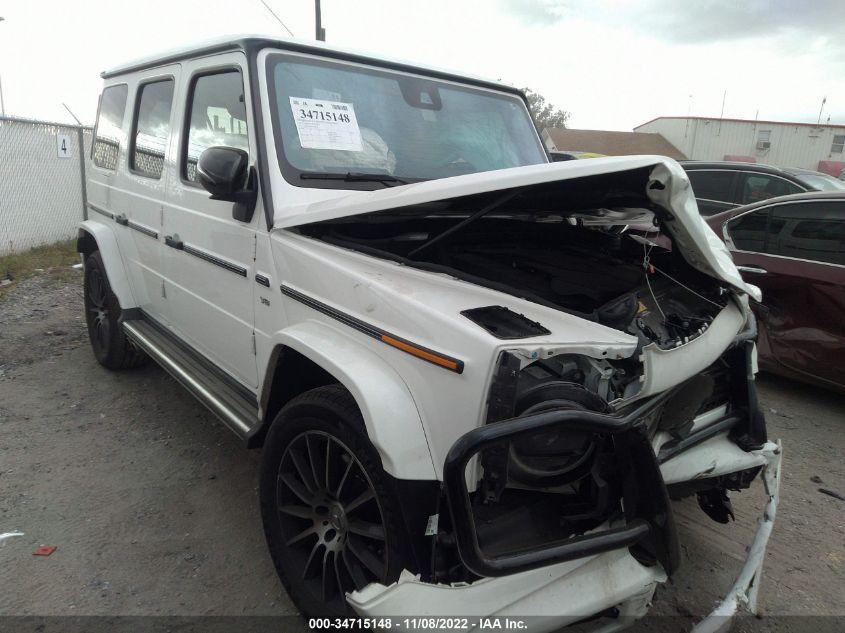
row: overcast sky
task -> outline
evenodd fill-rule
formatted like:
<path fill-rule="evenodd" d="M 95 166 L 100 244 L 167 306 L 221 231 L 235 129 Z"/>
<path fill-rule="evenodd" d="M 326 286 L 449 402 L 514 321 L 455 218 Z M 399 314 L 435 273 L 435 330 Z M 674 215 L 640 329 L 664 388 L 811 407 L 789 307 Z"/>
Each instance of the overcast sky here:
<path fill-rule="evenodd" d="M 323 0 L 323 18 L 329 43 L 479 75 L 534 89 L 558 106 L 571 112 L 571 128 L 627 130 L 658 116 L 718 116 L 726 90 L 725 117 L 770 119 L 816 122 L 823 97 L 828 97 L 821 120 L 845 125 L 845 0 L 698 0 L 694 3 L 671 0 L 489 0 L 485 1 L 453 0 Z M 93 121 L 100 84 L 99 73 L 105 68 L 144 55 L 225 34 L 258 32 L 287 35 L 258 0 L 146 0 L 132 3 L 119 0 L 0 0 L 0 72 L 7 114 L 71 122 L 61 103 L 65 102 L 85 124 Z M 312 39 L 314 31 L 313 0 L 266 0 L 298 38 Z"/>

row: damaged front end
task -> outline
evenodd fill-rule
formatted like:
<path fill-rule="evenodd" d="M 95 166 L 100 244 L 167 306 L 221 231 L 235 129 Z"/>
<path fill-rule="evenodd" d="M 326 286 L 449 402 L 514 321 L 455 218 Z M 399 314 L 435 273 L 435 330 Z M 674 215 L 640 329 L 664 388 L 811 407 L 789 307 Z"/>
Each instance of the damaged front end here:
<path fill-rule="evenodd" d="M 670 499 L 696 494 L 703 512 L 723 524 L 733 517 L 727 491 L 746 489 L 759 474 L 768 496 L 757 533 L 735 584 L 713 613 L 694 628 L 697 633 L 728 630 L 732 615 L 741 608 L 756 613 L 763 558 L 777 508 L 781 446 L 767 441 L 753 386 L 744 372 L 751 370 L 753 328 L 748 328 L 706 374 L 712 383 L 722 383 L 704 398 L 699 376 L 656 395 L 617 408 L 607 404 L 581 385 L 551 381 L 526 388 L 521 360 L 510 352 L 501 353 L 487 403 L 488 422 L 464 435 L 454 443 L 446 459 L 436 529 L 430 532 L 424 565 L 414 574 L 405 572 L 393 586 L 374 585 L 350 595 L 350 603 L 363 615 L 423 614 L 454 616 L 547 616 L 529 619 L 531 630 L 551 630 L 583 620 L 601 620 L 601 631 L 621 630 L 646 613 L 657 585 L 670 577 L 680 564 L 679 543 Z"/>
<path fill-rule="evenodd" d="M 733 517 L 728 492 L 747 488 L 762 470 L 770 499 L 755 548 L 729 600 L 754 606 L 762 556 L 777 500 L 780 447 L 768 441 L 754 386 L 756 326 L 747 301 L 760 298 L 757 289 L 743 282 L 724 247 L 699 216 L 681 168 L 667 158 L 641 157 L 598 161 L 588 166 L 538 166 L 451 179 L 452 183 L 423 183 L 393 192 L 375 192 L 363 204 L 325 203 L 309 223 L 291 222 L 302 236 L 449 279 L 439 295 L 416 289 L 415 300 L 443 318 L 458 318 L 471 336 L 495 349 L 478 418 L 457 434 L 447 425 L 429 427 L 431 455 L 442 464 L 442 486 L 425 486 L 407 497 L 406 520 L 415 548 L 415 565 L 392 586 L 370 585 L 347 599 L 361 615 L 549 615 L 548 629 L 604 614 L 619 628 L 645 613 L 656 585 L 677 569 L 681 557 L 670 500 L 694 495 L 709 518 L 724 523 Z M 497 302 L 479 305 L 470 291 L 463 300 L 441 298 L 470 284 Z M 388 272 L 370 275 L 392 293 Z M 432 435 L 451 437 L 442 453 Z"/>
<path fill-rule="evenodd" d="M 500 577 L 626 547 L 642 566 L 659 566 L 670 575 L 679 565 L 678 543 L 669 499 L 697 493 L 701 508 L 714 520 L 725 523 L 732 514 L 726 491 L 746 488 L 767 462 L 761 451 L 768 445 L 764 419 L 758 407 L 753 376 L 753 319 L 711 368 L 677 385 L 647 398 L 609 403 L 575 379 L 584 374 L 570 358 L 526 364 L 516 353 L 501 353 L 488 395 L 486 424 L 463 435 L 452 447 L 445 461 L 444 482 L 452 531 L 441 543 L 438 579 L 451 581 L 448 548 L 454 545 L 469 576 Z M 674 469 L 696 463 L 697 456 L 685 460 L 685 453 L 706 450 L 713 441 L 732 444 L 740 458 L 702 462 L 699 470 L 679 479 Z M 560 372 L 570 362 L 570 374 Z"/>
<path fill-rule="evenodd" d="M 659 473 L 659 466 L 641 421 L 672 396 L 670 391 L 623 414 L 592 411 L 569 400 L 545 401 L 544 408 L 520 417 L 493 422 L 464 435 L 449 451 L 443 477 L 460 557 L 469 570 L 479 576 L 500 576 L 581 558 L 628 546 L 636 558 L 648 566 L 659 562 L 669 574 L 678 566 L 678 545 L 667 492 Z M 467 484 L 467 467 L 472 459 L 479 458 L 483 474 L 478 491 L 471 496 Z M 516 376 L 518 372 L 505 369 L 502 373 Z M 513 362 L 506 356 L 503 365 Z"/>

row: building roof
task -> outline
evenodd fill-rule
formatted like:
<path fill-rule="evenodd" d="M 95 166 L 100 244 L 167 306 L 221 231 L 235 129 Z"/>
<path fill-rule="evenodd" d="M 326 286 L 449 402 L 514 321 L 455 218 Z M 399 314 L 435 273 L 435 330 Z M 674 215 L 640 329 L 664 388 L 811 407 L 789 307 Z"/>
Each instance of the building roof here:
<path fill-rule="evenodd" d="M 597 130 L 584 130 L 553 128 L 545 128 L 543 132 L 552 142 L 557 151 L 576 151 L 591 152 L 608 155 L 663 155 L 679 160 L 687 159 L 685 155 L 660 134 L 654 133 L 625 132 Z"/>
<path fill-rule="evenodd" d="M 656 121 L 668 119 L 679 120 L 723 121 L 726 122 L 733 122 L 770 125 L 799 126 L 818 128 L 840 128 L 845 129 L 845 124 L 836 124 L 822 123 L 816 124 L 799 122 L 779 121 L 753 119 L 721 118 L 717 117 L 681 116 L 663 116 L 656 117 L 640 125 L 634 127 L 634 131 Z"/>

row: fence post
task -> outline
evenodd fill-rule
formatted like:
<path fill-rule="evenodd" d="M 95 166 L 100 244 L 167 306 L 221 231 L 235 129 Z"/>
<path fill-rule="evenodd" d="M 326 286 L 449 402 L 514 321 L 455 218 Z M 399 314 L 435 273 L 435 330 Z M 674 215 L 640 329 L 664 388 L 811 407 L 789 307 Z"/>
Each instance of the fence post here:
<path fill-rule="evenodd" d="M 87 194 L 86 172 L 85 163 L 84 130 L 82 126 L 77 126 L 79 152 L 80 168 L 83 220 L 88 220 Z"/>

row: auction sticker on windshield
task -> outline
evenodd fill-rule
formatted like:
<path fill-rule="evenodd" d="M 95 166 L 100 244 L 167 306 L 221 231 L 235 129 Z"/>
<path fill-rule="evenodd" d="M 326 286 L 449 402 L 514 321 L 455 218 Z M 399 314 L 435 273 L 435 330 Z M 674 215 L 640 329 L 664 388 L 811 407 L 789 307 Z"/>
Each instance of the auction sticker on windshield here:
<path fill-rule="evenodd" d="M 291 108 L 299 137 L 301 147 L 307 149 L 321 149 L 351 151 L 363 151 L 361 134 L 354 110 L 353 104 L 333 101 L 295 97 L 290 97 Z"/>

